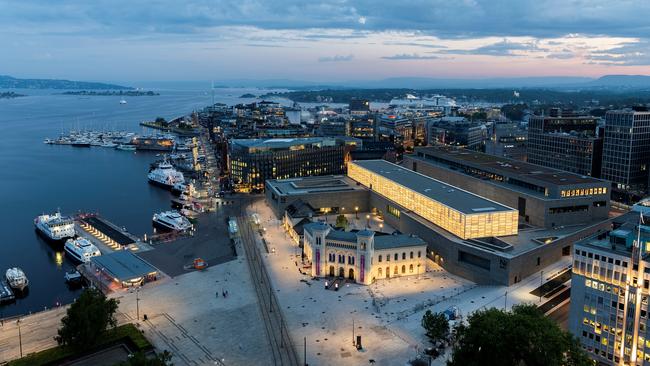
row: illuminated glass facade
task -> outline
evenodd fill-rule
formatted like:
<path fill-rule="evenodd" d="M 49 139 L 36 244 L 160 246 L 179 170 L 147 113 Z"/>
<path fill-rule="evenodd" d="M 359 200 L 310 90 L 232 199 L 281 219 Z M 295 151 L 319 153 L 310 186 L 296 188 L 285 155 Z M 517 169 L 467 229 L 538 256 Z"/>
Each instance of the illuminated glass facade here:
<path fill-rule="evenodd" d="M 463 239 L 499 236 L 516 235 L 518 231 L 518 211 L 496 203 L 449 185 L 384 161 L 349 162 L 348 169 L 348 176 L 392 201 L 415 213 L 434 224 Z M 436 192 L 441 192 L 446 198 L 444 203 L 436 199 Z M 405 183 L 410 178 L 414 178 L 413 184 Z M 399 177 L 401 183 L 397 183 L 393 177 Z M 458 205 L 453 203 L 456 198 Z"/>

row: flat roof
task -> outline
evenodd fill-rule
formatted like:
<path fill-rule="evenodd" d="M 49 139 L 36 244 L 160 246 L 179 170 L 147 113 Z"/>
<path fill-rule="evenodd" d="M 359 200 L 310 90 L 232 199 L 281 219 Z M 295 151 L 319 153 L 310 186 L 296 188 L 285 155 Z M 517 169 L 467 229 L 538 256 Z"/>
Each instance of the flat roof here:
<path fill-rule="evenodd" d="M 315 144 L 327 142 L 333 144 L 337 142 L 362 142 L 359 139 L 345 136 L 338 136 L 334 137 L 310 137 L 288 138 L 272 138 L 266 139 L 262 138 L 252 139 L 232 139 L 231 144 L 249 148 L 263 148 L 274 149 L 287 148 L 298 145 L 309 144 Z"/>
<path fill-rule="evenodd" d="M 120 231 L 109 225 L 105 222 L 97 217 L 93 216 L 89 216 L 91 217 L 86 217 L 81 220 L 82 221 L 93 227 L 120 245 L 125 246 L 135 243 L 133 239 Z"/>
<path fill-rule="evenodd" d="M 503 157 L 490 155 L 470 150 L 446 146 L 431 146 L 416 148 L 415 152 L 436 156 L 452 161 L 460 162 L 495 173 L 505 176 L 518 178 L 523 181 L 532 180 L 558 185 L 591 184 L 603 184 L 607 182 L 590 176 L 584 176 L 573 173 L 520 161 Z"/>
<path fill-rule="evenodd" d="M 90 258 L 92 262 L 113 277 L 121 281 L 128 281 L 136 278 L 143 277 L 148 274 L 158 272 L 157 268 L 156 268 L 135 254 L 127 250 L 120 250 L 109 254 L 94 257 Z"/>
<path fill-rule="evenodd" d="M 384 160 L 364 160 L 360 161 L 353 161 L 352 163 L 359 166 L 396 183 L 464 214 L 474 214 L 513 211 L 514 209 L 440 181 L 421 174 Z"/>
<path fill-rule="evenodd" d="M 350 192 L 355 191 L 364 190 L 364 188 L 357 185 L 355 181 L 346 176 L 340 175 L 331 175 L 329 176 L 324 176 L 304 177 L 275 180 L 267 180 L 266 183 L 280 195 L 297 195 L 323 193 Z"/>

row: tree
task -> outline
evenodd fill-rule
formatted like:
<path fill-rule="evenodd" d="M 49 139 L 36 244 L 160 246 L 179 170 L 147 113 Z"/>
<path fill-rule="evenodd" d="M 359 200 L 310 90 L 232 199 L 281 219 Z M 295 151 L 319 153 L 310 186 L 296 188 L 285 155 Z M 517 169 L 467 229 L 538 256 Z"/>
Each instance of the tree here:
<path fill-rule="evenodd" d="M 62 325 L 55 338 L 59 345 L 69 346 L 81 350 L 87 350 L 96 344 L 105 334 L 108 328 L 114 328 L 116 325 L 115 313 L 118 307 L 118 301 L 114 299 L 107 299 L 103 293 L 97 289 L 92 288 L 88 288 L 81 295 L 68 309 L 65 316 L 61 320 Z"/>
<path fill-rule="evenodd" d="M 348 221 L 345 215 L 341 214 L 337 216 L 335 225 L 337 228 L 341 228 L 345 230 L 347 230 L 348 225 Z"/>
<path fill-rule="evenodd" d="M 166 350 L 161 353 L 155 355 L 155 357 L 149 358 L 142 351 L 132 354 L 127 361 L 119 363 L 115 366 L 174 366 L 171 362 L 172 354 Z"/>
<path fill-rule="evenodd" d="M 442 313 L 432 313 L 431 310 L 427 310 L 422 319 L 421 324 L 425 330 L 427 335 L 431 340 L 436 341 L 443 339 L 445 335 L 449 332 L 449 324 L 446 316 Z"/>
<path fill-rule="evenodd" d="M 533 305 L 517 305 L 509 312 L 493 308 L 476 312 L 468 318 L 468 325 L 456 328 L 457 340 L 452 351 L 452 358 L 447 362 L 448 366 L 498 365 L 509 366 L 582 366 L 593 365 L 592 361 L 580 347 L 577 340 L 570 333 L 563 331 L 551 320 L 547 318 Z"/>

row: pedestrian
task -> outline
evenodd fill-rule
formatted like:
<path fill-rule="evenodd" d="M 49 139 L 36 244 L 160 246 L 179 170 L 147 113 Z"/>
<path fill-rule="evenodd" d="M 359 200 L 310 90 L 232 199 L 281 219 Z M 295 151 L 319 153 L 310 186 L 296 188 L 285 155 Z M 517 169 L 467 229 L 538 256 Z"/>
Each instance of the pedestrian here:
<path fill-rule="evenodd" d="M 217 299 L 218 297 L 218 291 L 215 293 L 216 297 Z"/>
<path fill-rule="evenodd" d="M 225 299 L 226 295 L 225 291 L 223 291 L 222 289 L 222 295 Z"/>

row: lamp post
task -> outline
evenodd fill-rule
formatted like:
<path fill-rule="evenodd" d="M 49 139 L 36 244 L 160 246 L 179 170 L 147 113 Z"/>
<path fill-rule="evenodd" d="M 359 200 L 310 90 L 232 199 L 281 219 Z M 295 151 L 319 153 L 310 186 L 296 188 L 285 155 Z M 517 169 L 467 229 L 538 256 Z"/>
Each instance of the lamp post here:
<path fill-rule="evenodd" d="M 21 321 L 19 317 L 17 321 L 16 321 L 18 329 L 19 339 L 19 345 L 20 355 L 21 359 L 23 357 L 22 342 L 21 326 L 20 325 Z"/>
<path fill-rule="evenodd" d="M 136 291 L 136 318 L 139 323 L 140 318 L 139 315 L 139 299 L 140 301 L 139 294 L 139 288 L 137 288 Z"/>
<path fill-rule="evenodd" d="M 367 223 L 367 227 L 370 228 L 369 219 L 370 221 L 370 215 L 368 214 L 366 215 Z"/>
<path fill-rule="evenodd" d="M 355 218 L 358 219 L 358 215 L 359 207 L 357 206 L 355 206 Z"/>
<path fill-rule="evenodd" d="M 379 224 L 380 232 L 383 232 L 383 223 L 381 223 Z"/>
<path fill-rule="evenodd" d="M 505 292 L 504 307 L 504 311 L 508 310 L 507 309 L 507 299 L 508 291 Z"/>
<path fill-rule="evenodd" d="M 544 271 L 541 271 L 543 272 L 539 274 L 539 302 L 542 302 L 542 286 L 544 286 Z"/>

